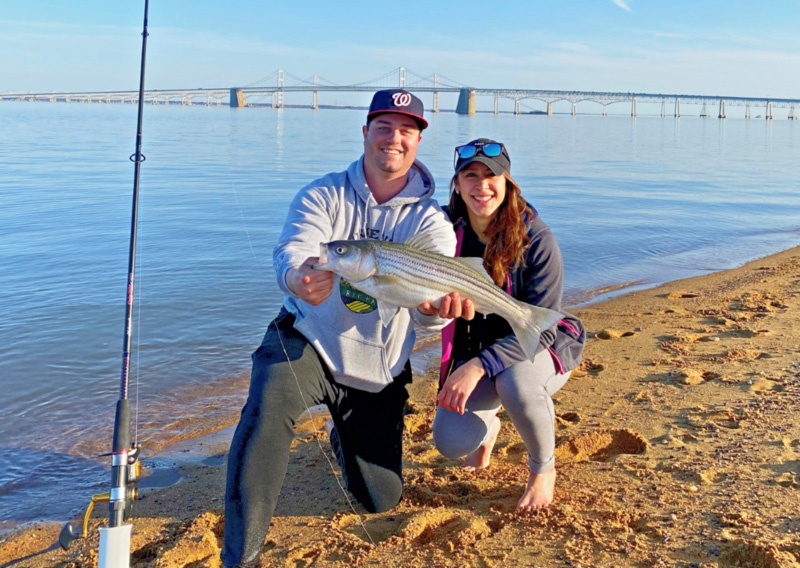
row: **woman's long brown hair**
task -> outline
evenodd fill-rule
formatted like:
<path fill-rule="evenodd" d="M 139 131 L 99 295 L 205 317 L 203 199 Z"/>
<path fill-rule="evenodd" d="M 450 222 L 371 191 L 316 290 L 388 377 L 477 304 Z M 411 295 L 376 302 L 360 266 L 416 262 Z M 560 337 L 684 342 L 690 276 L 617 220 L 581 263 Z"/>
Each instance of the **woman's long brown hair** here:
<path fill-rule="evenodd" d="M 530 242 L 527 232 L 524 216 L 526 212 L 533 219 L 534 213 L 522 196 L 520 187 L 507 172 L 503 172 L 506 182 L 506 197 L 484 233 L 487 243 L 484 255 L 484 267 L 497 285 L 504 286 L 508 270 L 524 266 L 525 252 Z M 451 193 L 449 205 L 450 217 L 454 220 L 462 218 L 469 223 L 468 209 L 461 195 L 455 191 L 457 174 L 451 179 Z"/>

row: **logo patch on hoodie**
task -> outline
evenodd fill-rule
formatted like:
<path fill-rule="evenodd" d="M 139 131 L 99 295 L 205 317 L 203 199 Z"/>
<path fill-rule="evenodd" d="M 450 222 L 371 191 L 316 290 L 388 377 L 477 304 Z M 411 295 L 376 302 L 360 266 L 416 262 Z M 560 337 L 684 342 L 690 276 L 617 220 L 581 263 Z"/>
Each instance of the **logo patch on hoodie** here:
<path fill-rule="evenodd" d="M 340 279 L 340 296 L 345 306 L 350 310 L 356 313 L 369 313 L 373 311 L 377 308 L 377 303 L 375 299 L 368 295 L 353 288 L 350 283 L 344 279 Z"/>

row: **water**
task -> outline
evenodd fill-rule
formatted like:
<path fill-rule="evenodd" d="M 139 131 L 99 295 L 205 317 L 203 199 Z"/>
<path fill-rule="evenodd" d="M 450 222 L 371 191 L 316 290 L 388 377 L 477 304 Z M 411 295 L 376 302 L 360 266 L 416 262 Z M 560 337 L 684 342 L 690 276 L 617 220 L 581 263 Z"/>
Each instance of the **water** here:
<path fill-rule="evenodd" d="M 107 489 L 107 463 L 95 455 L 109 450 L 114 405 L 119 391 L 133 166 L 126 158 L 134 151 L 136 106 L 4 103 L 0 107 L 0 401 L 0 530 L 33 519 L 66 519 L 95 492 Z M 301 186 L 326 172 L 342 170 L 361 153 L 363 110 L 324 111 L 148 106 L 145 111 L 136 291 L 131 398 L 136 409 L 137 435 L 149 456 L 173 444 L 233 423 L 246 394 L 250 355 L 280 303 L 270 257 L 291 198 Z M 484 135 L 504 141 L 511 151 L 513 175 L 559 239 L 565 261 L 566 295 L 574 304 L 626 283 L 629 289 L 727 268 L 800 243 L 799 125 L 792 121 L 641 117 L 480 115 L 468 117 L 445 114 L 433 117 L 420 148 L 420 157 L 436 175 L 438 199 L 446 200 L 454 145 Z"/>

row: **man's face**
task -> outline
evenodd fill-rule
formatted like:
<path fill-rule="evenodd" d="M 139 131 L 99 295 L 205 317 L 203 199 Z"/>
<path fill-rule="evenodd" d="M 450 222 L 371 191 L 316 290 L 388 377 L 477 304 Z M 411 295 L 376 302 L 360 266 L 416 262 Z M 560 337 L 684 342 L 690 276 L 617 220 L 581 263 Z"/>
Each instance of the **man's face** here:
<path fill-rule="evenodd" d="M 405 115 L 394 113 L 385 113 L 374 118 L 369 125 L 362 128 L 364 139 L 365 166 L 385 179 L 389 180 L 406 175 L 414 162 L 417 152 L 418 145 L 422 138 L 419 126 L 415 120 Z"/>

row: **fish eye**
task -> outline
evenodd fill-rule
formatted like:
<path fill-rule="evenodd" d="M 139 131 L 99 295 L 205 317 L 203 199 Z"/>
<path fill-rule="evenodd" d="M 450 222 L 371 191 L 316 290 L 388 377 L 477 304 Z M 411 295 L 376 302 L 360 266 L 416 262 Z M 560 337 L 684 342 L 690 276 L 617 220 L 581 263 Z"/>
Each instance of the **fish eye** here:
<path fill-rule="evenodd" d="M 340 255 L 345 253 L 346 252 L 346 248 L 344 245 L 340 245 L 336 247 L 335 252 Z"/>

